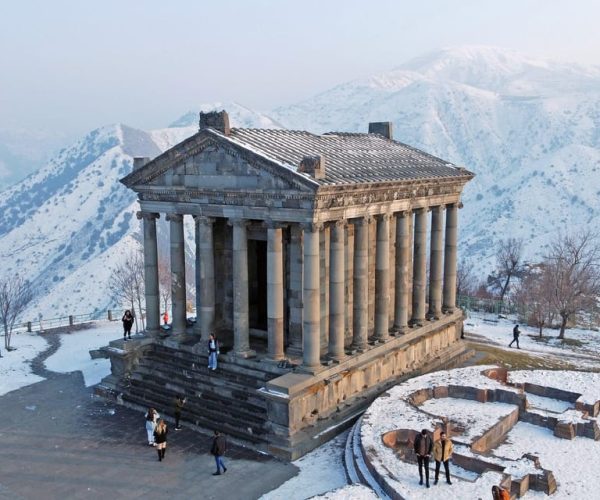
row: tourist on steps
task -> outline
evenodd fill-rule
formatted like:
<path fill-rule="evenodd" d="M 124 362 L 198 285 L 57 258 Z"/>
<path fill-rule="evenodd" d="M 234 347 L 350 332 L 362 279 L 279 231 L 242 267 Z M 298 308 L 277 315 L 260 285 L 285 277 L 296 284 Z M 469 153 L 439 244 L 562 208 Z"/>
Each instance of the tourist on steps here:
<path fill-rule="evenodd" d="M 208 362 L 208 368 L 214 371 L 217 367 L 217 360 L 219 353 L 219 343 L 214 334 L 210 334 L 210 337 L 208 343 L 208 355 L 209 353 Z"/>
<path fill-rule="evenodd" d="M 215 429 L 213 441 L 211 449 L 211 454 L 215 457 L 215 461 L 217 470 L 213 475 L 221 475 L 221 467 L 224 473 L 227 471 L 222 458 L 225 453 L 227 449 L 227 445 L 226 441 L 225 436 L 221 435 L 219 431 Z"/>
<path fill-rule="evenodd" d="M 149 409 L 145 415 L 145 426 L 147 434 L 148 440 L 148 444 L 151 446 L 155 446 L 154 433 L 156 426 L 157 421 L 160 416 L 153 408 L 149 408 Z"/>
<path fill-rule="evenodd" d="M 168 429 L 166 424 L 164 420 L 160 419 L 154 431 L 154 442 L 155 440 L 158 456 L 158 461 L 162 461 L 165 457 L 166 448 L 167 442 L 167 437 Z"/>
<path fill-rule="evenodd" d="M 181 416 L 181 412 L 186 400 L 183 396 L 179 395 L 177 395 L 174 402 L 175 429 L 176 430 L 180 430 L 180 424 L 179 426 Z"/>
<path fill-rule="evenodd" d="M 436 463 L 435 468 L 435 477 L 434 484 L 438 483 L 441 462 L 444 464 L 446 479 L 447 484 L 451 484 L 449 468 L 449 461 L 452 455 L 453 449 L 453 444 L 451 440 L 447 438 L 446 433 L 442 431 L 440 435 L 440 439 L 436 441 L 433 446 L 433 455 Z"/>
<path fill-rule="evenodd" d="M 512 345 L 515 341 L 517 345 L 517 349 L 520 349 L 519 342 L 519 337 L 520 333 L 519 326 L 518 324 L 514 327 L 513 332 L 513 339 L 509 345 L 509 347 L 512 347 Z"/>
<path fill-rule="evenodd" d="M 122 318 L 123 328 L 123 340 L 131 339 L 131 330 L 134 322 L 134 318 L 130 310 L 126 310 Z"/>
<path fill-rule="evenodd" d="M 432 440 L 427 430 L 423 429 L 415 438 L 414 445 L 414 450 L 417 458 L 420 480 L 419 484 L 423 486 L 423 466 L 425 470 L 426 488 L 430 488 L 429 479 L 429 461 L 432 450 Z"/>

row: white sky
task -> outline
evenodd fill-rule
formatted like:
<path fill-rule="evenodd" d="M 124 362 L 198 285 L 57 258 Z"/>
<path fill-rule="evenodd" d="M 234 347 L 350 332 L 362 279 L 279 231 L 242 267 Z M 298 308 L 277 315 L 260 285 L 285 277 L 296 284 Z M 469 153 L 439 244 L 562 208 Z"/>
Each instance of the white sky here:
<path fill-rule="evenodd" d="M 0 127 L 51 130 L 78 135 L 103 124 L 122 122 L 141 128 L 162 127 L 201 102 L 234 100 L 260 110 L 296 102 L 341 82 L 392 68 L 413 57 L 444 46 L 479 44 L 511 48 L 535 56 L 600 65 L 600 0 L 423 0 L 419 1 L 399 0 L 214 0 L 210 1 L 156 0 L 107 0 L 97 1 L 65 0 L 0 0 Z"/>

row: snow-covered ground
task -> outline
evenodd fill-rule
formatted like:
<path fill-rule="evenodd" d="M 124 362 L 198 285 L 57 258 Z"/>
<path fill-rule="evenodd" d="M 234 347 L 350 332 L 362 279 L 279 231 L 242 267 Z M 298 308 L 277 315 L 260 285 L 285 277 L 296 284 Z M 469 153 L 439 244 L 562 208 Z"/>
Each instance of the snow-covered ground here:
<path fill-rule="evenodd" d="M 325 500 L 374 500 L 380 498 L 369 488 L 360 484 L 351 484 L 327 493 L 314 497 L 314 500 L 318 499 Z"/>
<path fill-rule="evenodd" d="M 0 358 L 0 396 L 17 389 L 43 380 L 43 378 L 34 374 L 30 365 L 31 360 L 48 347 L 46 340 L 37 333 L 21 333 L 12 335 L 11 344 L 16 350 L 8 352 L 4 349 L 4 337 L 0 339 L 2 343 L 2 358 Z"/>
<path fill-rule="evenodd" d="M 83 374 L 86 387 L 99 383 L 101 379 L 110 374 L 110 361 L 106 359 L 98 359 L 92 360 L 89 351 L 106 345 L 112 340 L 120 338 L 122 334 L 121 323 L 117 322 L 101 321 L 103 322 L 95 322 L 93 328 L 78 331 L 68 334 L 61 334 L 60 339 L 61 345 L 57 352 L 52 355 L 45 361 L 45 365 L 48 370 L 61 373 L 67 373 L 80 370 Z"/>
<path fill-rule="evenodd" d="M 557 330 L 546 329 L 543 331 L 544 341 L 538 340 L 538 329 L 519 324 L 519 328 L 521 332 L 519 339 L 520 350 L 535 355 L 549 355 L 557 357 L 563 357 L 577 358 L 583 367 L 596 368 L 600 365 L 600 332 L 575 328 L 566 330 L 566 336 L 568 340 L 578 341 L 582 345 L 577 345 L 568 342 L 564 343 L 556 338 L 558 334 Z M 490 314 L 468 312 L 468 316 L 465 322 L 465 332 L 467 339 L 483 340 L 504 349 L 516 349 L 516 342 L 512 348 L 507 347 L 513 339 L 512 331 L 516 323 L 514 319 L 506 319 Z"/>
<path fill-rule="evenodd" d="M 276 489 L 262 496 L 260 500 L 302 500 L 346 486 L 347 482 L 345 471 L 342 459 L 344 446 L 349 432 L 344 432 L 332 440 L 292 463 L 300 469 L 299 473 Z M 344 496 L 347 493 L 341 492 L 335 493 L 342 496 L 329 496 L 325 498 L 340 500 L 348 498 L 375 498 L 366 496 L 360 497 Z"/>

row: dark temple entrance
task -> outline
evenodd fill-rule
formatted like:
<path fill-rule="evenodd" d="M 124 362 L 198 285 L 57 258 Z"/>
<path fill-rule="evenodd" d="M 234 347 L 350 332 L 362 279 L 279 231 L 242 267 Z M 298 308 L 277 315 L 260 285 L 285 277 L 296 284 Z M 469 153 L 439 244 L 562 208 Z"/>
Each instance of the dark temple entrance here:
<path fill-rule="evenodd" d="M 267 242 L 260 240 L 248 240 L 248 275 L 249 297 L 249 325 L 251 329 L 262 330 L 267 331 Z"/>

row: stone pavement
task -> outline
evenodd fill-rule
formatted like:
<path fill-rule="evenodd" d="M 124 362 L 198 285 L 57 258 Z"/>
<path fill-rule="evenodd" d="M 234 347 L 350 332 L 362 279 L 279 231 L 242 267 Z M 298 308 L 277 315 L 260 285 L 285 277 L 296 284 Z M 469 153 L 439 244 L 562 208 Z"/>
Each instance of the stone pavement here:
<path fill-rule="evenodd" d="M 212 438 L 185 428 L 179 431 L 170 430 L 165 461 L 158 462 L 155 449 L 147 445 L 143 414 L 105 401 L 93 395 L 92 390 L 85 387 L 80 371 L 65 375 L 45 371 L 49 379 L 12 392 L 0 397 L 0 499 L 106 499 L 133 498 L 156 499 L 256 499 L 298 473 L 295 466 L 232 444 L 225 458 L 228 473 L 214 478 L 214 458 L 208 453 Z M 47 352 L 32 364 L 39 372 Z"/>

